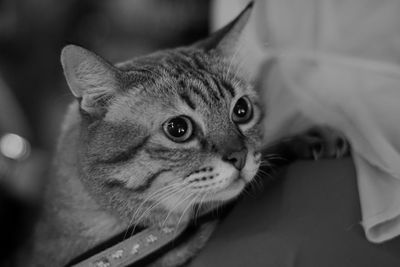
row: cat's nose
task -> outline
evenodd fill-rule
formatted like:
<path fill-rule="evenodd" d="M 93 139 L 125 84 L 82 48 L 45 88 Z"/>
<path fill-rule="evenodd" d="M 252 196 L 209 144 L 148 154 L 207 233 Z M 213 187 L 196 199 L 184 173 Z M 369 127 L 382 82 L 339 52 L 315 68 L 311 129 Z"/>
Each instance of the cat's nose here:
<path fill-rule="evenodd" d="M 247 154 L 247 150 L 248 149 L 244 148 L 239 151 L 235 151 L 226 156 L 225 155 L 222 159 L 230 163 L 238 170 L 242 170 L 246 162 Z"/>

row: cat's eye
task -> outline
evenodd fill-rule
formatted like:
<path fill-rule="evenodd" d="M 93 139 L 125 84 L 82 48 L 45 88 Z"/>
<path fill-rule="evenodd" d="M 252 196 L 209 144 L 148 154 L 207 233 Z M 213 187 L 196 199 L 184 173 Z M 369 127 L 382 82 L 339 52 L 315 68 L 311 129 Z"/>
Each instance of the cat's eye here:
<path fill-rule="evenodd" d="M 164 132 L 168 138 L 175 142 L 184 142 L 188 140 L 192 135 L 193 131 L 193 126 L 192 122 L 188 117 L 184 116 L 179 116 L 170 119 L 164 123 L 163 128 Z"/>
<path fill-rule="evenodd" d="M 246 123 L 251 120 L 253 114 L 252 105 L 250 101 L 247 97 L 242 97 L 237 100 L 237 101 L 233 109 L 232 114 L 232 121 L 236 123 L 241 124 Z"/>

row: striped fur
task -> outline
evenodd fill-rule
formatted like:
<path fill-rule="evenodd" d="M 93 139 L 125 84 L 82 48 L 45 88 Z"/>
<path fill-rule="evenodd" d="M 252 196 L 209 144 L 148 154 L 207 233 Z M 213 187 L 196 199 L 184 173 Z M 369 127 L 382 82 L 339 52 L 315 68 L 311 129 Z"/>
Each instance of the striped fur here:
<path fill-rule="evenodd" d="M 259 124 L 261 111 L 257 93 L 236 67 L 231 51 L 235 46 L 235 40 L 250 15 L 248 9 L 236 20 L 211 38 L 189 47 L 166 50 L 113 65 L 88 50 L 71 45 L 63 49 L 61 60 L 68 84 L 77 100 L 69 109 L 60 141 L 58 156 L 64 163 L 59 166 L 61 173 L 73 173 L 71 179 L 84 187 L 80 189 L 94 204 L 86 208 L 83 201 L 69 209 L 64 215 L 75 209 L 84 210 L 91 213 L 94 208 L 101 216 L 86 216 L 84 221 L 79 216 L 63 217 L 68 229 L 78 229 L 69 234 L 71 240 L 85 247 L 104 239 L 107 233 L 96 229 L 116 229 L 134 225 L 177 225 L 238 196 L 253 179 L 259 167 L 261 154 L 257 150 L 261 139 Z M 203 245 L 215 226 L 215 222 L 201 227 L 194 241 L 187 245 L 176 249 L 175 256 L 171 253 L 164 257 L 162 266 L 174 266 L 184 262 Z M 193 123 L 193 135 L 184 142 L 173 141 L 164 133 L 163 126 L 169 119 L 182 115 Z M 235 105 L 241 97 L 246 97 L 251 103 L 253 117 L 242 125 L 233 121 L 232 114 Z M 76 197 L 73 191 L 61 188 L 73 204 Z M 100 228 L 94 227 L 99 224 L 96 218 L 108 218 L 109 223 Z M 77 240 L 82 231 L 92 234 L 81 240 Z M 71 249 L 68 255 L 73 255 L 80 251 Z"/>
<path fill-rule="evenodd" d="M 81 154 L 85 178 L 91 186 L 93 193 L 126 218 L 139 217 L 145 210 L 138 211 L 137 206 L 155 191 L 160 190 L 161 194 L 148 201 L 141 208 L 146 209 L 158 201 L 157 211 L 180 214 L 188 207 L 189 203 L 193 207 L 202 203 L 226 201 L 237 196 L 246 184 L 252 180 L 258 168 L 259 155 L 253 156 L 260 138 L 257 124 L 261 116 L 257 96 L 252 87 L 232 71 L 228 72 L 229 60 L 212 51 L 206 52 L 200 49 L 188 48 L 181 48 L 160 52 L 144 57 L 118 64 L 121 79 L 116 82 L 120 87 L 106 106 L 107 111 L 102 118 L 94 121 L 88 120 L 82 123 L 82 149 Z M 163 132 L 162 125 L 166 120 L 179 115 L 190 117 L 194 124 L 194 137 L 183 143 L 176 143 L 168 139 Z M 233 123 L 231 119 L 232 108 L 238 98 L 248 96 L 252 102 L 254 111 L 253 119 L 244 126 Z M 232 165 L 223 160 L 226 148 L 241 144 L 248 150 L 248 162 L 240 173 Z M 119 194 L 114 185 L 119 185 L 132 192 L 133 202 L 127 208 L 125 194 Z M 243 183 L 235 190 L 231 191 L 230 187 L 234 180 L 233 176 L 242 176 Z M 144 223 L 154 215 L 150 212 L 143 217 L 134 219 L 134 223 Z M 204 182 L 203 177 L 213 177 L 210 181 L 206 191 L 198 190 Z M 163 187 L 167 188 L 175 184 L 175 189 L 163 196 Z M 113 194 L 102 184 L 113 184 Z M 206 175 L 205 169 L 214 169 L 214 172 Z"/>

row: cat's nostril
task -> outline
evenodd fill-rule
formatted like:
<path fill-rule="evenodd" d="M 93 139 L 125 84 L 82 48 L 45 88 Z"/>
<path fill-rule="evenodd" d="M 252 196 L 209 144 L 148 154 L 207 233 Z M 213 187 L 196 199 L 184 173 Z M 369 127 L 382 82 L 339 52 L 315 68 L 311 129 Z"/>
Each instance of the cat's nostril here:
<path fill-rule="evenodd" d="M 222 158 L 223 160 L 228 162 L 232 164 L 238 170 L 242 170 L 246 162 L 247 154 L 247 149 L 242 149 L 244 150 L 238 151 L 232 152 L 232 153 Z"/>

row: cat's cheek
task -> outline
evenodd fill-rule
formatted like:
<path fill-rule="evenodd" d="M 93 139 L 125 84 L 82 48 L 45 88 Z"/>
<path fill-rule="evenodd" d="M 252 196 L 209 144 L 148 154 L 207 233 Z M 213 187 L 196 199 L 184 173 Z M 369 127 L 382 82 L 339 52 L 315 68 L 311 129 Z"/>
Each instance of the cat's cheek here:
<path fill-rule="evenodd" d="M 227 201 L 232 199 L 240 195 L 240 194 L 243 190 L 246 184 L 246 182 L 242 179 L 238 179 L 233 182 L 226 188 L 224 190 L 220 191 L 210 197 L 212 198 L 208 200 L 210 201 Z"/>
<path fill-rule="evenodd" d="M 174 196 L 172 195 L 168 196 L 170 197 L 165 197 L 161 204 L 168 212 L 169 213 L 173 215 L 180 214 L 183 212 L 188 213 L 187 216 L 190 212 L 190 207 L 197 203 L 193 200 L 195 200 L 195 195 L 187 194 L 178 194 Z"/>
<path fill-rule="evenodd" d="M 251 182 L 254 177 L 257 173 L 260 166 L 262 156 L 260 152 L 255 152 L 251 150 L 250 150 L 246 160 L 246 164 L 241 173 L 242 178 L 248 183 Z"/>
<path fill-rule="evenodd" d="M 218 192 L 223 190 L 230 186 L 233 182 L 239 178 L 239 172 L 232 166 L 234 165 L 229 164 L 224 161 L 218 159 L 214 159 L 216 163 L 213 168 L 213 173 L 215 173 L 215 175 L 212 179 L 202 180 L 198 183 L 195 185 L 201 185 L 205 187 L 206 189 L 211 191 Z"/>

